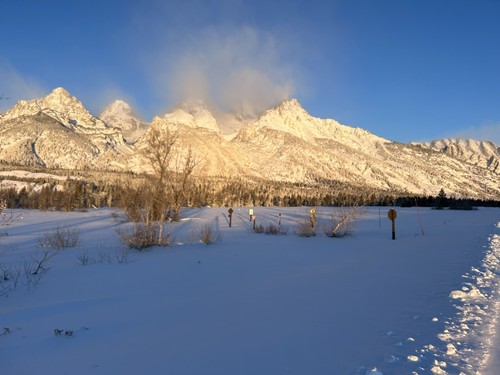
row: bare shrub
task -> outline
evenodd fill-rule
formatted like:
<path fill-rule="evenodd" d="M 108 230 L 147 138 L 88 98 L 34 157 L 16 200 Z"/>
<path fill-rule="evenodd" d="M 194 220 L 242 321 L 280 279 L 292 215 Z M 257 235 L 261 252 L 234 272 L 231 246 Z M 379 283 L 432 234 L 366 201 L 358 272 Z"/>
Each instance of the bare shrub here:
<path fill-rule="evenodd" d="M 111 217 L 113 218 L 115 222 L 124 223 L 128 221 L 128 217 L 124 217 L 123 214 L 118 213 L 118 212 L 115 211 L 111 213 Z"/>
<path fill-rule="evenodd" d="M 5 199 L 0 199 L 0 226 L 8 226 L 19 219 L 22 218 L 22 214 L 15 214 L 12 212 L 7 212 L 9 213 L 4 212 L 5 208 L 7 207 L 7 203 Z M 7 233 L 4 234 L 7 235 Z"/>
<path fill-rule="evenodd" d="M 199 241 L 207 245 L 213 244 L 222 240 L 222 236 L 221 233 L 208 223 L 204 223 L 206 224 L 202 226 L 201 225 L 198 231 Z"/>
<path fill-rule="evenodd" d="M 17 288 L 19 279 L 21 274 L 21 268 L 19 265 L 9 266 L 0 263 L 0 296 L 5 296 L 9 294 L 9 293 Z"/>
<path fill-rule="evenodd" d="M 55 252 L 48 249 L 44 249 L 42 250 L 38 250 L 31 255 L 31 263 L 25 262 L 28 266 L 26 268 L 31 268 L 31 274 L 34 275 L 42 274 L 48 271 L 49 267 L 48 266 L 48 261 L 57 254 Z"/>
<path fill-rule="evenodd" d="M 165 231 L 164 224 L 163 222 L 151 222 L 147 223 L 139 222 L 134 224 L 131 233 L 120 231 L 118 232 L 124 242 L 131 248 L 139 250 L 144 250 L 150 247 L 157 246 L 166 246 L 170 245 L 170 233 Z"/>
<path fill-rule="evenodd" d="M 31 255 L 29 260 L 25 259 L 22 264 L 25 278 L 24 283 L 28 290 L 36 287 L 41 281 L 43 277 L 49 269 L 48 263 L 50 259 L 54 257 L 57 253 L 50 249 L 37 250 L 37 251 Z"/>
<path fill-rule="evenodd" d="M 267 234 L 274 235 L 283 234 L 287 234 L 288 230 L 288 229 L 280 225 L 276 225 L 271 223 L 266 227 L 265 232 Z"/>
<path fill-rule="evenodd" d="M 348 236 L 352 234 L 354 230 L 356 220 L 365 213 L 359 206 L 354 206 L 352 207 L 340 207 L 335 210 L 331 217 L 329 224 L 325 226 L 324 231 L 325 234 L 330 237 L 336 237 L 338 238 Z"/>
<path fill-rule="evenodd" d="M 73 247 L 77 246 L 79 238 L 79 231 L 77 227 L 71 226 L 64 226 L 62 227 L 58 227 L 50 231 L 46 232 L 40 237 L 38 242 L 40 247 L 45 248 L 53 248 L 59 250 L 66 248 Z"/>
<path fill-rule="evenodd" d="M 0 296 L 6 296 L 18 287 L 20 278 L 25 287 L 30 290 L 38 286 L 49 269 L 49 261 L 58 253 L 54 250 L 50 249 L 39 249 L 31 254 L 29 258 L 23 258 L 22 262 L 17 264 L 8 266 L 4 264 L 0 264 Z"/>
<path fill-rule="evenodd" d="M 97 258 L 95 258 L 95 262 L 100 264 L 104 263 L 108 263 L 110 264 L 112 263 L 112 259 L 110 254 L 103 251 L 99 251 L 97 255 Z"/>
<path fill-rule="evenodd" d="M 107 253 L 102 251 L 98 252 L 96 256 L 89 256 L 88 252 L 84 252 L 80 253 L 77 257 L 78 262 L 80 265 L 99 264 L 107 263 L 108 264 L 112 264 L 115 260 L 119 264 L 124 264 L 129 262 L 130 256 L 130 250 L 127 248 L 118 248 L 114 254 L 114 257 L 111 253 Z"/>
<path fill-rule="evenodd" d="M 266 230 L 265 229 L 263 225 L 261 224 L 257 225 L 255 225 L 254 230 L 257 233 L 265 233 Z"/>
<path fill-rule="evenodd" d="M 128 249 L 118 249 L 115 254 L 115 258 L 118 264 L 125 264 L 129 262 L 129 258 L 130 252 Z"/>
<path fill-rule="evenodd" d="M 168 221 L 169 205 L 168 198 L 164 190 L 151 178 L 147 178 L 136 183 L 130 182 L 123 188 L 121 195 L 121 204 L 128 221 L 137 222 L 143 222 Z"/>
<path fill-rule="evenodd" d="M 171 220 L 178 221 L 182 204 L 186 201 L 186 192 L 189 186 L 190 177 L 195 167 L 200 163 L 195 156 L 190 145 L 186 151 L 177 146 L 179 136 L 176 131 L 172 131 L 170 127 L 160 127 L 152 126 L 148 131 L 145 141 L 148 147 L 144 148 L 144 156 L 155 173 L 151 177 L 151 182 L 159 193 L 163 204 L 167 204 L 172 213 Z"/>
<path fill-rule="evenodd" d="M 298 220 L 296 225 L 295 228 L 295 233 L 300 236 L 303 237 L 311 237 L 316 235 L 316 225 L 312 225 L 309 217 Z"/>
<path fill-rule="evenodd" d="M 80 253 L 77 257 L 77 259 L 80 265 L 87 265 L 94 262 L 94 259 L 90 257 L 88 253 L 86 252 L 82 252 L 84 253 Z"/>

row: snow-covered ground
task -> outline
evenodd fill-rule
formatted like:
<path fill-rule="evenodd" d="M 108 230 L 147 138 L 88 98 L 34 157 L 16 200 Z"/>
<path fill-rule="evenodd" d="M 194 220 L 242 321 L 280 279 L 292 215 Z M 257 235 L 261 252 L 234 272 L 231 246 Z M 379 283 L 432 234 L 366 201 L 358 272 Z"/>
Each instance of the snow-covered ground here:
<path fill-rule="evenodd" d="M 107 209 L 71 213 L 6 210 L 14 221 L 0 229 L 0 272 L 19 270 L 16 289 L 5 290 L 0 298 L 0 374 L 388 374 L 473 373 L 494 374 L 500 363 L 500 329 L 497 323 L 499 308 L 500 210 L 483 208 L 473 211 L 397 209 L 396 240 L 391 240 L 391 223 L 387 217 L 387 208 L 368 208 L 357 223 L 352 237 L 329 238 L 319 230 L 317 236 L 306 238 L 294 234 L 296 223 L 309 216 L 309 207 L 296 208 L 254 208 L 258 224 L 278 223 L 278 214 L 282 213 L 282 226 L 289 229 L 286 235 L 254 234 L 246 208 L 235 208 L 232 228 L 228 227 L 227 208 L 185 209 L 182 222 L 170 224 L 176 246 L 127 253 L 116 231 L 127 227 L 120 212 Z M 41 247 L 47 233 L 67 227 L 78 229 L 78 246 L 61 250 L 46 262 L 51 267 L 40 280 L 25 276 L 24 268 L 48 253 L 49 248 Z M 220 242 L 208 246 L 197 242 L 199 231 L 207 223 L 222 236 Z M 317 208 L 318 227 L 325 226 L 335 208 Z M 13 280 L 4 280 L 2 285 L 12 287 Z"/>

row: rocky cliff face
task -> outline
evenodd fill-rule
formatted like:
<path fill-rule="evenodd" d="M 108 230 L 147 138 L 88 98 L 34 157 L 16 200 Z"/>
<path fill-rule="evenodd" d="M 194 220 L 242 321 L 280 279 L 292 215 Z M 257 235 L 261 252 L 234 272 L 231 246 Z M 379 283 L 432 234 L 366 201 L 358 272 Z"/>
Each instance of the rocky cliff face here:
<path fill-rule="evenodd" d="M 436 187 L 442 187 L 447 191 L 462 196 L 478 196 L 485 195 L 492 197 L 500 193 L 498 177 L 476 166 L 468 164 L 449 155 L 414 146 L 391 142 L 361 129 L 344 126 L 333 120 L 325 120 L 311 117 L 296 100 L 284 102 L 263 114 L 257 121 L 244 128 L 233 141 L 245 153 L 254 155 L 255 168 L 265 174 L 265 178 L 293 181 L 335 180 L 378 189 L 406 191 L 417 194 L 436 195 Z"/>
<path fill-rule="evenodd" d="M 129 152 L 120 129 L 109 127 L 100 119 L 92 115 L 83 105 L 80 101 L 61 88 L 57 88 L 44 98 L 27 101 L 20 101 L 11 109 L 1 114 L 0 119 L 0 158 L 5 162 L 23 165 L 38 165 L 53 168 L 83 168 L 114 169 L 124 162 L 119 160 Z"/>
<path fill-rule="evenodd" d="M 468 139 L 464 140 L 460 139 L 442 139 L 420 144 L 422 146 L 446 154 L 450 156 L 469 163 L 489 170 L 497 174 L 500 174 L 500 147 L 489 141 L 481 141 Z"/>

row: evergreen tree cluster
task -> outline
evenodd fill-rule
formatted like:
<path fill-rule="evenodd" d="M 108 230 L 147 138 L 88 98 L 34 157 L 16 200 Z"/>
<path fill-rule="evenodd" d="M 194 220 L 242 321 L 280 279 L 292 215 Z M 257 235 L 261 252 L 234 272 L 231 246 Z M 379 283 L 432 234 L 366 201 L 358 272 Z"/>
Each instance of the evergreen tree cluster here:
<path fill-rule="evenodd" d="M 354 186 L 339 182 L 326 181 L 308 184 L 304 184 L 222 177 L 204 178 L 195 177 L 190 183 L 183 195 L 182 207 L 214 207 L 269 206 L 286 207 L 309 206 L 367 206 L 372 205 L 409 207 L 413 206 L 458 209 L 471 209 L 478 206 L 500 207 L 500 201 L 456 198 L 447 197 L 443 190 L 435 196 L 415 196 L 402 192 L 390 192 Z M 84 177 L 64 180 L 38 179 L 19 179 L 29 184 L 21 189 L 9 188 L 0 190 L 0 200 L 4 200 L 7 208 L 24 208 L 46 210 L 62 210 L 71 211 L 77 209 L 112 207 L 123 208 L 132 195 L 138 203 L 142 196 L 149 193 L 142 188 L 147 176 L 126 173 L 105 178 L 100 174 L 88 174 Z"/>
<path fill-rule="evenodd" d="M 476 207 L 500 207 L 500 200 L 488 200 L 469 198 L 463 198 L 447 197 L 443 189 L 442 188 L 436 196 L 400 196 L 396 201 L 396 206 L 407 207 L 412 207 L 416 206 L 423 207 L 431 207 L 437 209 L 468 210 L 472 210 Z"/>
<path fill-rule="evenodd" d="M 94 183 L 81 180 L 67 180 L 63 182 L 46 182 L 41 185 L 24 187 L 19 190 L 12 188 L 4 189 L 0 190 L 0 200 L 4 201 L 7 208 L 21 208 L 47 210 L 71 211 L 77 209 L 108 207 L 114 207 L 118 206 L 119 190 L 117 186 L 106 184 L 99 185 Z"/>

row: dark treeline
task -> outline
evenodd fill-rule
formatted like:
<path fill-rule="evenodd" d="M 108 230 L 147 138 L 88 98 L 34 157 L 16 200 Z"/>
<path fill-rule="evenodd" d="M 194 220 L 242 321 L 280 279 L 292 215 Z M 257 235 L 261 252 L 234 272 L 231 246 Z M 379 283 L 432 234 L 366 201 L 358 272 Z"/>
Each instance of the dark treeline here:
<path fill-rule="evenodd" d="M 424 197 L 418 196 L 414 196 L 410 197 L 399 197 L 394 205 L 404 207 L 412 207 L 416 206 L 423 207 L 431 207 L 439 209 L 450 208 L 448 209 L 467 210 L 471 210 L 475 207 L 500 207 L 500 200 L 487 200 L 468 198 L 448 198 L 444 201 L 438 196 L 433 197 L 431 196 Z"/>
<path fill-rule="evenodd" d="M 282 207 L 311 206 L 344 206 L 363 205 L 400 206 L 405 207 L 414 206 L 459 209 L 471 209 L 478 206 L 500 207 L 500 201 L 471 199 L 456 199 L 446 197 L 443 191 L 435 196 L 409 196 L 403 192 L 390 193 L 362 187 L 356 187 L 344 183 L 331 181 L 314 184 L 305 184 L 251 180 L 236 178 L 218 177 L 209 179 L 193 178 L 184 196 L 183 207 L 275 206 Z M 46 210 L 67 210 L 108 207 L 122 207 L 127 203 L 123 200 L 131 196 L 131 190 L 140 197 L 141 189 L 137 181 L 146 181 L 145 176 L 125 174 L 112 179 L 100 180 L 69 179 L 62 181 L 48 178 L 22 179 L 28 186 L 21 189 L 10 188 L 0 190 L 0 197 L 8 208 L 24 208 Z"/>

